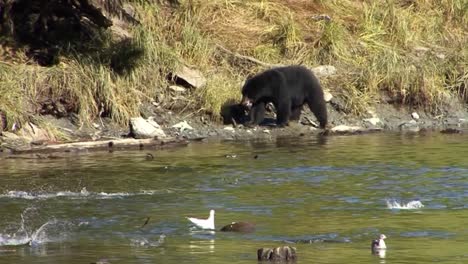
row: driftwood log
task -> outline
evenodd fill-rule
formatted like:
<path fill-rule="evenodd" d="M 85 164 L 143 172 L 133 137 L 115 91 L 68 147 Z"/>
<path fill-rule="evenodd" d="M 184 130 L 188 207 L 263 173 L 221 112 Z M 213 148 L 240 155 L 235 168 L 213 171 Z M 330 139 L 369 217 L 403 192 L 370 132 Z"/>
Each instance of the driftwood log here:
<path fill-rule="evenodd" d="M 63 152 L 69 152 L 90 151 L 105 150 L 109 151 L 122 150 L 129 150 L 133 149 L 138 150 L 144 150 L 142 149 L 151 150 L 176 146 L 183 146 L 188 144 L 188 141 L 184 139 L 177 139 L 173 138 L 167 139 L 137 139 L 130 138 L 126 139 L 121 139 L 101 141 L 78 142 L 40 146 L 33 146 L 21 149 L 13 149 L 11 153 L 16 154 L 46 153 Z"/>
<path fill-rule="evenodd" d="M 282 247 L 270 248 L 261 248 L 257 250 L 257 256 L 259 261 L 295 261 L 297 258 L 296 252 L 296 248 L 295 247 L 285 246 L 280 246 Z"/>

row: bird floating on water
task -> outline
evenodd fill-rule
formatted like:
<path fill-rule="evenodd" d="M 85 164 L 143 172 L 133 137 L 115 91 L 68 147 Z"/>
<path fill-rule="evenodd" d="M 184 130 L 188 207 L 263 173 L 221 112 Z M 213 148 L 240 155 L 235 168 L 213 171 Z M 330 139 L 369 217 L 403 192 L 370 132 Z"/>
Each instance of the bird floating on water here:
<path fill-rule="evenodd" d="M 379 238 L 379 239 L 372 240 L 371 245 L 371 249 L 373 253 L 375 253 L 381 250 L 385 250 L 387 248 L 386 245 L 385 241 L 386 237 L 384 234 L 381 234 Z"/>
<path fill-rule="evenodd" d="M 198 227 L 204 229 L 213 230 L 215 229 L 214 218 L 215 212 L 214 210 L 210 210 L 210 214 L 208 218 L 209 219 L 199 219 L 191 217 L 187 217 L 188 220 Z"/>

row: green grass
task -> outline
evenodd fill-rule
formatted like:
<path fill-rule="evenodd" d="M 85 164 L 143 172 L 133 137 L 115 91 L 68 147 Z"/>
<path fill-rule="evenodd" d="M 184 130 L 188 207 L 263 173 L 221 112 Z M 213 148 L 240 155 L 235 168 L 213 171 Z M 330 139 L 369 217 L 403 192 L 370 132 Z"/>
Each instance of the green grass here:
<path fill-rule="evenodd" d="M 148 1 L 131 1 L 142 25 L 131 27 L 134 38 L 130 45 L 136 49 L 113 54 L 113 59 L 100 55 L 89 57 L 77 55 L 73 58 L 63 58 L 60 64 L 50 68 L 14 63 L 0 63 L 0 110 L 6 113 L 9 124 L 26 120 L 37 112 L 35 103 L 45 95 L 57 101 L 66 96 L 82 122 L 90 122 L 100 114 L 108 115 L 117 122 L 126 124 L 131 116 L 139 115 L 139 106 L 146 101 L 156 101 L 163 105 L 170 106 L 167 75 L 183 64 L 200 69 L 207 78 L 207 86 L 189 93 L 190 106 L 177 110 L 206 112 L 219 119 L 221 107 L 226 101 L 239 100 L 241 86 L 247 74 L 256 73 L 265 67 L 237 60 L 215 48 L 217 44 L 239 53 L 273 64 L 302 64 L 313 66 L 330 63 L 338 68 L 340 74 L 322 81 L 334 94 L 344 96 L 349 111 L 357 115 L 362 114 L 379 99 L 381 93 L 387 93 L 402 104 L 420 107 L 436 113 L 446 101 L 449 95 L 459 95 L 467 101 L 466 87 L 468 82 L 467 57 L 468 6 L 465 0 L 424 0 L 406 1 L 402 0 L 370 1 L 337 0 L 321 1 L 296 0 L 288 2 L 277 0 L 185 0 L 176 9 Z M 135 69 L 118 74 L 110 69 L 109 62 L 117 57 L 134 65 Z M 332 21 L 312 20 L 312 15 L 328 14 Z M 141 51 L 142 56 L 137 60 L 131 61 L 131 56 Z M 101 63 L 96 63 L 96 57 L 100 58 Z"/>

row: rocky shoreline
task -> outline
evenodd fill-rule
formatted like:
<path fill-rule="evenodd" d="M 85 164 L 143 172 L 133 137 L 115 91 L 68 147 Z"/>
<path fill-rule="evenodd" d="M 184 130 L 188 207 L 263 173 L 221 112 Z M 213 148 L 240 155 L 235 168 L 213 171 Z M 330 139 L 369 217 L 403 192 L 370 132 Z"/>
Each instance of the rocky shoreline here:
<path fill-rule="evenodd" d="M 166 147 L 184 146 L 192 141 L 272 140 L 281 137 L 294 137 L 320 135 L 349 135 L 381 132 L 424 133 L 428 132 L 447 133 L 463 133 L 468 130 L 468 113 L 465 105 L 455 98 L 449 108 L 445 109 L 445 114 L 434 116 L 421 111 L 400 108 L 388 103 L 378 103 L 373 109 L 369 109 L 367 116 L 354 116 L 343 112 L 340 99 L 332 97 L 328 104 L 329 119 L 332 128 L 327 131 L 317 128 L 313 114 L 307 109 L 303 110 L 301 121 L 284 128 L 276 128 L 274 124 L 274 113 L 270 112 L 264 125 L 254 128 L 248 128 L 240 124 L 224 124 L 219 121 L 212 121 L 208 115 L 199 113 L 178 114 L 164 108 L 150 104 L 141 107 L 142 116 L 135 119 L 150 127 L 119 126 L 108 118 L 98 119 L 88 126 L 75 124 L 71 117 L 57 118 L 50 116 L 41 116 L 42 120 L 46 120 L 56 134 L 61 134 L 61 139 L 45 128 L 31 122 L 18 129 L 15 133 L 4 131 L 0 133 L 0 155 L 5 156 L 18 154 L 68 152 L 99 150 L 114 151 L 114 150 L 155 149 Z M 155 134 L 152 130 L 157 128 L 159 132 Z M 124 140 L 138 138 L 129 142 Z M 70 144 L 63 143 L 82 142 Z M 57 145 L 63 144 L 63 148 Z"/>

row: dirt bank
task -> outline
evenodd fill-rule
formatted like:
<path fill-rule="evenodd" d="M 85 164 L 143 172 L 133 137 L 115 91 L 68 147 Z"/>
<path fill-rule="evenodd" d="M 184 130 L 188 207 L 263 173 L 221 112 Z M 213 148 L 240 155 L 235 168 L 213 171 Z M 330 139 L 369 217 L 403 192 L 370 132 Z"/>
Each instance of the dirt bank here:
<path fill-rule="evenodd" d="M 357 116 L 343 112 L 344 106 L 344 99 L 334 97 L 328 104 L 329 119 L 332 129 L 325 131 L 317 128 L 315 118 L 308 108 L 304 108 L 300 123 L 293 123 L 284 128 L 276 128 L 274 124 L 274 113 L 270 112 L 262 126 L 251 128 L 245 127 L 241 124 L 224 124 L 220 121 L 211 119 L 208 115 L 197 113 L 179 113 L 149 104 L 141 106 L 141 115 L 147 118 L 151 117 L 160 125 L 166 136 L 153 142 L 137 141 L 111 150 L 140 149 L 155 149 L 155 145 L 167 145 L 164 147 L 183 146 L 192 141 L 261 140 L 273 140 L 279 137 L 295 137 L 302 136 L 306 137 L 321 134 L 326 136 L 359 134 L 392 132 L 413 133 L 427 132 L 446 133 L 463 133 L 468 127 L 468 113 L 465 105 L 455 98 L 443 112 L 436 115 L 428 113 L 424 111 L 396 105 L 383 100 L 379 103 L 364 116 Z M 107 118 L 95 120 L 91 125 L 87 126 L 74 124 L 74 119 L 69 117 L 57 118 L 50 116 L 44 116 L 40 118 L 48 124 L 48 130 L 33 123 L 25 126 L 14 133 L 8 132 L 3 132 L 0 137 L 2 156 L 21 153 L 44 152 L 44 148 L 48 148 L 47 152 L 64 152 L 90 150 L 103 150 L 102 143 L 90 143 L 103 141 L 116 143 L 123 139 L 132 138 L 129 127 L 118 125 Z M 72 142 L 91 142 L 81 146 L 51 147 L 58 144 Z M 175 124 L 186 124 L 176 129 Z"/>

